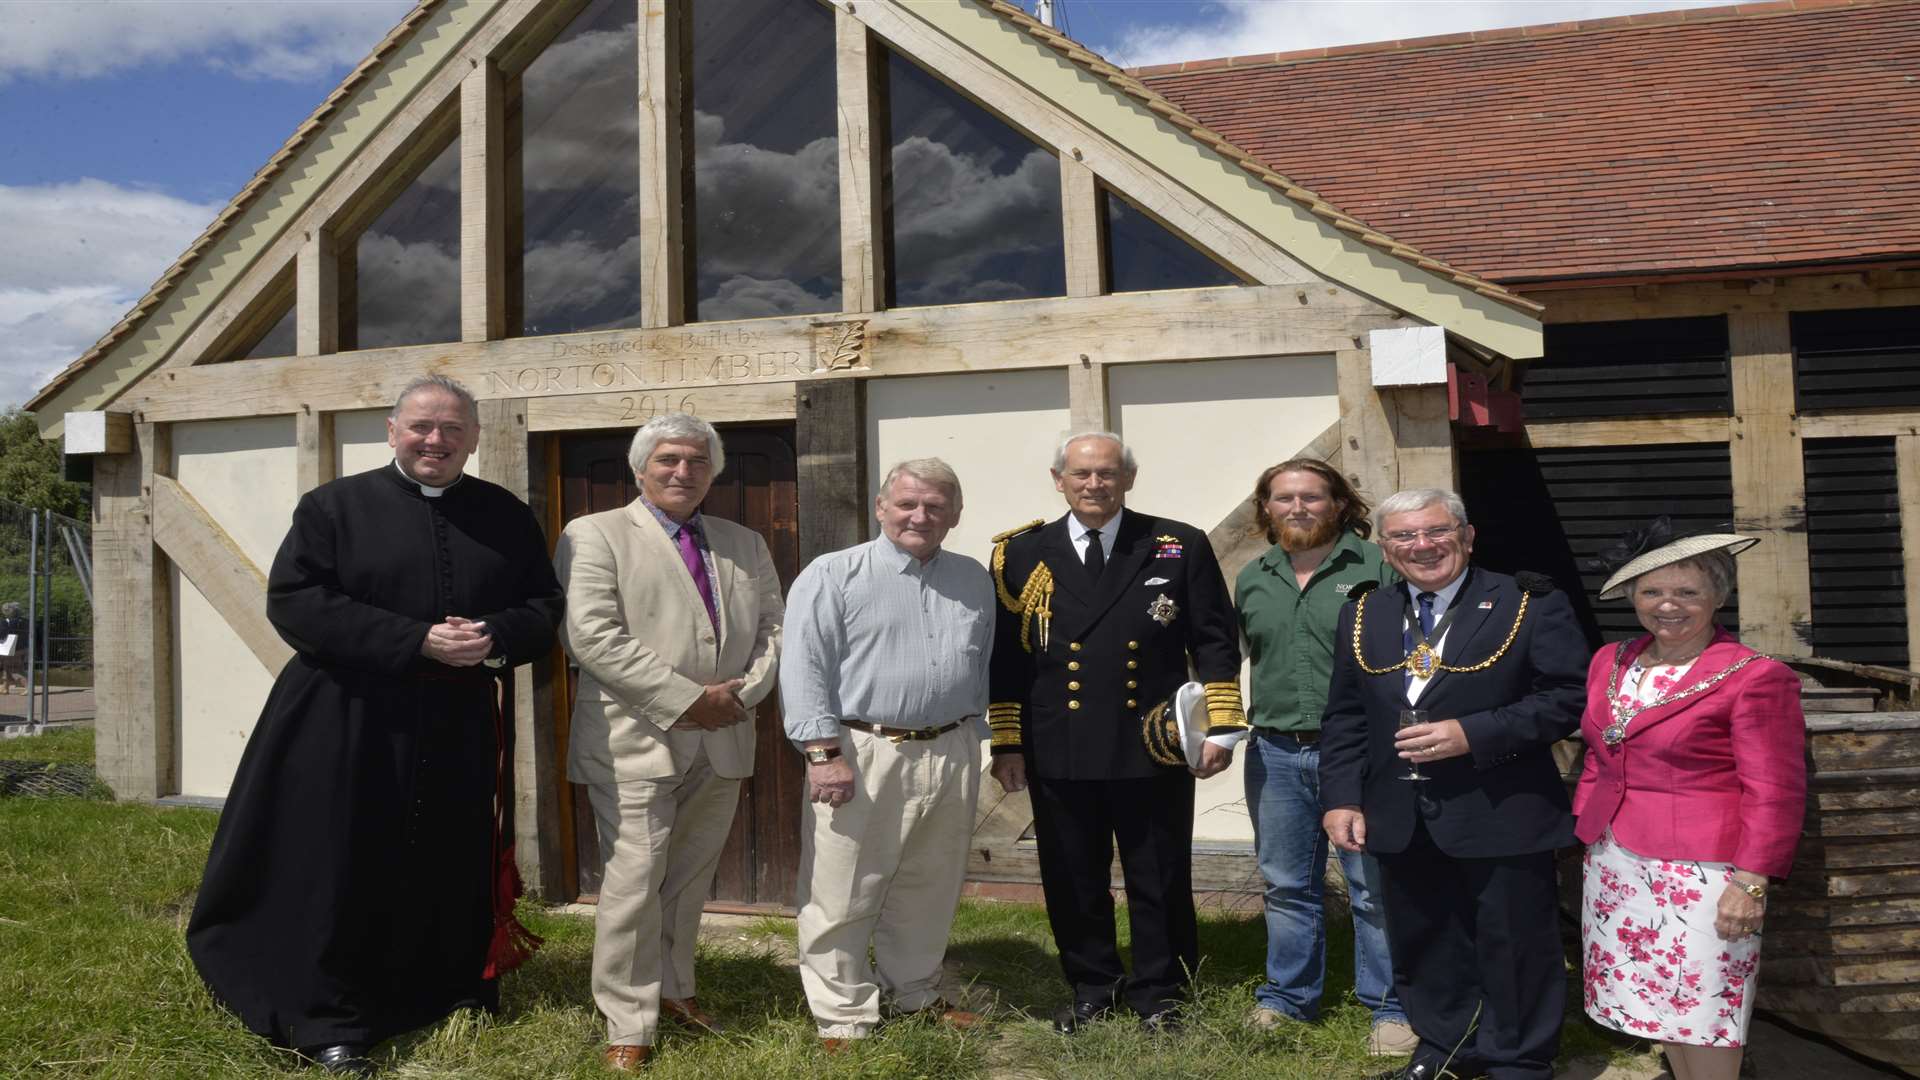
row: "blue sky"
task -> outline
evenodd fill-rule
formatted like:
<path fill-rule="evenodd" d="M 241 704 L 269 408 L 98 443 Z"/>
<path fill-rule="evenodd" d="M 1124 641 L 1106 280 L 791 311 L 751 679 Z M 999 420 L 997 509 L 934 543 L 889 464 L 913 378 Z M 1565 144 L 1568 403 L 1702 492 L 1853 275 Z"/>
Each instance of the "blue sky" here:
<path fill-rule="evenodd" d="M 343 77 L 410 8 L 410 0 L 0 0 L 0 408 L 19 403 L 108 330 Z M 1058 0 L 1064 29 L 1118 63 L 1134 65 L 1626 14 L 1700 4 L 1689 0 Z"/>

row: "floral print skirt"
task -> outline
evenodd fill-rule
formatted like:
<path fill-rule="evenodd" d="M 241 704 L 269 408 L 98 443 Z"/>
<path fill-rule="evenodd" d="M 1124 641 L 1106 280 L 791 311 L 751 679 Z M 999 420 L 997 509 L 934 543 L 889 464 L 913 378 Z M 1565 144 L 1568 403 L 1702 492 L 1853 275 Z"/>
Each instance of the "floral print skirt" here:
<path fill-rule="evenodd" d="M 1760 935 L 1728 942 L 1714 928 L 1718 900 L 1733 871 L 1730 863 L 1674 861 L 1643 857 L 1618 845 L 1610 829 L 1585 852 L 1581 920 L 1585 1011 L 1594 1021 L 1627 1034 L 1671 1043 L 1732 1047 L 1744 1045 L 1755 998 Z"/>

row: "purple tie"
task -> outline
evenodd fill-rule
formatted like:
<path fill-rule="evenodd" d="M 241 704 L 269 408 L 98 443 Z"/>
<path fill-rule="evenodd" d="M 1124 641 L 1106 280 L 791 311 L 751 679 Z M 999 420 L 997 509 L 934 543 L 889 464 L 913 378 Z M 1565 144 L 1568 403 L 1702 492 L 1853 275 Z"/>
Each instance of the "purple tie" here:
<path fill-rule="evenodd" d="M 707 571 L 704 557 L 696 540 L 695 529 L 692 522 L 681 525 L 677 535 L 677 544 L 683 561 L 692 578 L 709 614 L 710 620 L 717 631 L 717 610 L 711 582 Z"/>

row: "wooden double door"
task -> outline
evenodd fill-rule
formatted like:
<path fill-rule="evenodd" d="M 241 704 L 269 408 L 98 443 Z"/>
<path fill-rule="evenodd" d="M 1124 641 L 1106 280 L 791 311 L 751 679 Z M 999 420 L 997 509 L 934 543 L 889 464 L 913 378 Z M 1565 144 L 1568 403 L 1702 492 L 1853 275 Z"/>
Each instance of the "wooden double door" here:
<path fill-rule="evenodd" d="M 796 892 L 800 845 L 799 824 L 805 769 L 784 734 L 777 693 L 762 702 L 756 713 L 757 744 L 754 775 L 742 784 L 741 797 L 709 897 L 710 910 L 792 911 Z M 726 465 L 703 503 L 702 513 L 751 527 L 767 540 L 784 595 L 799 569 L 797 477 L 793 424 L 723 427 Z M 624 507 L 640 494 L 626 459 L 632 432 L 585 432 L 561 438 L 558 452 L 560 505 L 563 523 L 581 515 Z M 588 901 L 598 895 L 602 873 L 593 818 L 584 788 L 567 782 L 563 755 L 558 783 L 565 794 L 562 810 L 572 824 L 571 866 L 576 894 Z M 563 734 L 567 730 L 578 680 L 578 669 L 569 661 L 559 722 Z"/>

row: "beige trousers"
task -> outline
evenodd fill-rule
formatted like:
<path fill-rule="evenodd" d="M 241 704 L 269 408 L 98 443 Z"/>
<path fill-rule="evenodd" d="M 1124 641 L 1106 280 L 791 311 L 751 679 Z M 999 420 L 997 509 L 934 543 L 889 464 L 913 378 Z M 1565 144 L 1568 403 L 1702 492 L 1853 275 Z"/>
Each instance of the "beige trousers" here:
<path fill-rule="evenodd" d="M 591 984 L 595 1002 L 607 1019 L 609 1043 L 653 1045 L 658 1024 L 660 998 L 686 998 L 695 994 L 694 953 L 702 911 L 739 799 L 740 780 L 717 777 L 703 750 L 682 776 L 588 786 L 604 873 L 596 912 Z"/>
<path fill-rule="evenodd" d="M 933 740 L 898 743 L 862 732 L 844 730 L 841 744 L 855 771 L 854 799 L 837 808 L 806 801 L 803 806 L 798 944 L 801 979 L 821 1037 L 863 1038 L 878 1024 L 883 996 L 900 1012 L 924 1008 L 937 1001 L 942 960 L 964 878 L 980 780 L 981 741 L 972 724 L 965 724 Z"/>

